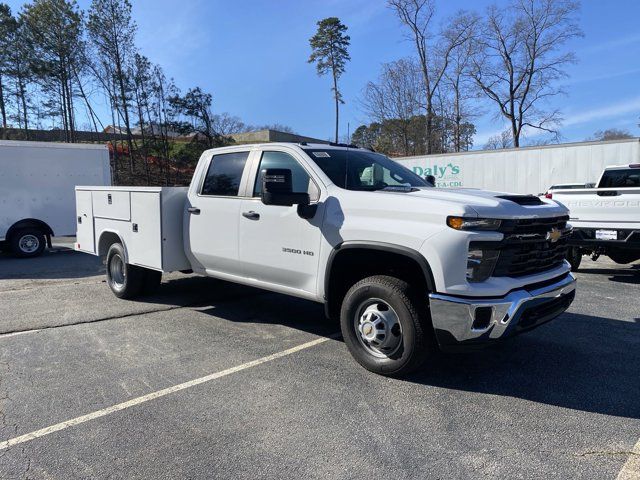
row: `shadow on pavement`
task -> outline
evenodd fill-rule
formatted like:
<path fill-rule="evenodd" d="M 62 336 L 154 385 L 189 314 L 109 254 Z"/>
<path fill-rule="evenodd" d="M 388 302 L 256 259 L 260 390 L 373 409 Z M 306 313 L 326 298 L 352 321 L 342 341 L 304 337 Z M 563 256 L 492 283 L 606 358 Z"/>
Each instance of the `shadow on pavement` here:
<path fill-rule="evenodd" d="M 495 348 L 468 354 L 439 355 L 430 370 L 414 374 L 406 380 L 426 385 L 458 390 L 519 398 L 560 407 L 621 417 L 640 418 L 640 319 L 630 322 L 618 321 L 600 317 L 570 313 L 565 313 L 553 322 L 537 330 L 513 339 Z"/>
<path fill-rule="evenodd" d="M 630 418 L 640 418 L 640 318 L 633 321 L 619 321 L 600 317 L 566 312 L 553 322 L 494 347 L 467 353 L 436 355 L 432 364 L 402 380 L 436 387 L 520 398 L 559 407 Z M 325 319 L 322 305 L 276 294 L 270 294 L 253 298 L 241 305 L 237 303 L 212 307 L 202 312 L 233 322 L 268 324 L 274 323 L 319 335 L 328 335 L 339 331 L 339 324 Z"/>
<path fill-rule="evenodd" d="M 329 320 L 325 317 L 323 305 L 310 301 L 255 289 L 251 289 L 262 293 L 251 298 L 241 304 L 236 303 L 230 304 L 223 303 L 200 311 L 207 314 L 236 323 L 276 324 L 321 336 L 328 336 L 340 331 L 339 322 Z"/>
<path fill-rule="evenodd" d="M 70 250 L 55 250 L 53 251 L 45 251 L 42 256 L 33 258 L 17 258 L 8 253 L 0 253 L 0 280 L 21 279 L 46 280 L 53 279 L 73 279 L 89 277 L 104 274 L 105 269 L 99 257 Z"/>
<path fill-rule="evenodd" d="M 577 273 L 593 275 L 607 275 L 609 281 L 631 284 L 640 284 L 640 264 L 632 264 L 634 265 L 609 268 L 580 268 Z"/>
<path fill-rule="evenodd" d="M 184 306 L 207 306 L 214 302 L 223 302 L 235 300 L 242 298 L 253 299 L 253 297 L 267 293 L 263 290 L 212 278 L 196 275 L 187 275 L 176 273 L 177 278 L 165 278 L 156 293 L 137 298 L 132 302 L 167 305 Z M 114 295 L 114 300 L 126 302 L 126 300 L 118 300 Z M 105 282 L 104 289 L 109 289 Z"/>

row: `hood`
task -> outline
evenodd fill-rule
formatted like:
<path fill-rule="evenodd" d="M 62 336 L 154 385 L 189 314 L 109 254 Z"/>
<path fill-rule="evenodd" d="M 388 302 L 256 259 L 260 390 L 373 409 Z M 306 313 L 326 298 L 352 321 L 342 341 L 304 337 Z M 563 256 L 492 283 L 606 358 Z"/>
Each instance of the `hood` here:
<path fill-rule="evenodd" d="M 453 205 L 470 208 L 477 213 L 478 217 L 495 218 L 510 218 L 514 217 L 525 218 L 533 218 L 566 215 L 568 212 L 566 208 L 551 200 L 542 197 L 539 204 L 529 205 L 523 205 L 518 202 L 521 195 L 475 189 L 463 188 L 458 189 L 425 187 L 409 193 L 391 193 L 393 194 L 435 200 Z"/>

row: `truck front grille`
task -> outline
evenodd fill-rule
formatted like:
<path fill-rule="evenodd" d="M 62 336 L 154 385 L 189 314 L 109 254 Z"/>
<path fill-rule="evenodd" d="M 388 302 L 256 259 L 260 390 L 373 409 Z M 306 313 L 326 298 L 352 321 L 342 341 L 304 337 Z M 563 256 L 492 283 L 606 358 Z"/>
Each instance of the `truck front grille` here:
<path fill-rule="evenodd" d="M 517 277 L 541 273 L 556 268 L 562 264 L 567 254 L 567 242 L 570 232 L 567 226 L 568 216 L 537 219 L 523 219 L 504 221 L 500 230 L 506 236 L 497 249 L 501 251 L 492 276 L 500 277 L 504 276 Z M 556 241 L 552 241 L 555 235 L 561 235 Z"/>

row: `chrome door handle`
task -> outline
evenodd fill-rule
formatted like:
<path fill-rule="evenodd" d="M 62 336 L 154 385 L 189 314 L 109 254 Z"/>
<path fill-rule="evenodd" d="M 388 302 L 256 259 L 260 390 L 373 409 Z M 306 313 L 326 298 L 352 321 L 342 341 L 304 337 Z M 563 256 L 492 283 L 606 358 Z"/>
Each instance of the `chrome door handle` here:
<path fill-rule="evenodd" d="M 188 212 L 193 214 L 198 215 L 200 214 L 200 209 L 196 207 L 190 207 L 186 210 L 188 210 Z"/>
<path fill-rule="evenodd" d="M 254 211 L 250 211 L 246 212 L 243 212 L 242 215 L 246 218 L 250 219 L 251 220 L 259 220 L 260 218 L 260 214 Z"/>

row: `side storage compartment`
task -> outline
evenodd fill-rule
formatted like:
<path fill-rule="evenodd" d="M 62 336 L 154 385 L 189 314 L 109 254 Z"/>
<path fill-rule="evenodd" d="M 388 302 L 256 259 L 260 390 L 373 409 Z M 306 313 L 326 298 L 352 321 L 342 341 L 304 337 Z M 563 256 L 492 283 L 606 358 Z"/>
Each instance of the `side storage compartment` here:
<path fill-rule="evenodd" d="M 130 191 L 108 190 L 94 190 L 92 193 L 93 213 L 95 217 L 108 219 L 129 221 L 131 218 Z"/>
<path fill-rule="evenodd" d="M 94 254 L 96 253 L 95 242 L 94 220 L 93 215 L 92 192 L 87 190 L 76 190 L 76 250 Z"/>
<path fill-rule="evenodd" d="M 132 191 L 130 195 L 131 201 L 131 219 L 129 236 L 130 240 L 129 251 L 129 263 L 163 271 L 162 255 L 161 198 L 160 192 L 138 191 Z"/>

